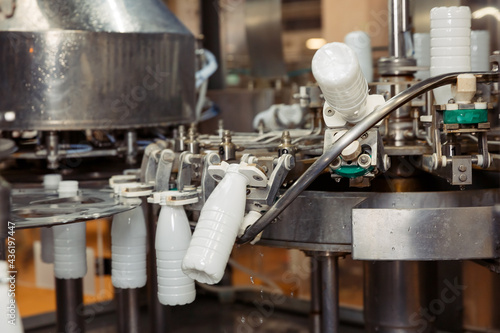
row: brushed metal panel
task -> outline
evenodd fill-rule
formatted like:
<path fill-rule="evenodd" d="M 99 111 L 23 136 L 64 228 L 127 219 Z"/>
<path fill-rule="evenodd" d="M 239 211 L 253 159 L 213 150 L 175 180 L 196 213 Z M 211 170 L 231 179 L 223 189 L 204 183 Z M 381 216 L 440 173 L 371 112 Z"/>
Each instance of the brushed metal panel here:
<path fill-rule="evenodd" d="M 500 248 L 500 228 L 498 219 L 492 214 L 492 207 L 499 199 L 499 190 L 485 190 L 483 191 L 380 194 L 353 209 L 352 218 L 353 245 L 352 250 L 353 258 L 360 260 L 450 260 L 498 257 Z"/>
<path fill-rule="evenodd" d="M 350 252 L 352 238 L 351 233 L 351 214 L 352 208 L 367 198 L 368 194 L 362 193 L 340 193 L 305 191 L 279 216 L 277 222 L 268 226 L 264 231 L 260 244 L 273 246 L 308 250 L 342 252 Z"/>

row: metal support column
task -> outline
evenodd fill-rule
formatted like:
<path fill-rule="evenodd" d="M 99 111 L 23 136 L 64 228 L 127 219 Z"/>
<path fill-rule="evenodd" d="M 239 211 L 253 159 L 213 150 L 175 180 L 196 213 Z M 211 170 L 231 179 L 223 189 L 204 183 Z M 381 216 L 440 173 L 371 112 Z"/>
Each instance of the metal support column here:
<path fill-rule="evenodd" d="M 322 296 L 321 303 L 321 321 L 322 327 L 321 331 L 324 333 L 335 333 L 339 332 L 339 296 L 338 292 L 339 287 L 338 280 L 338 255 L 334 254 L 323 255 L 320 259 L 321 273 L 321 292 Z"/>
<path fill-rule="evenodd" d="M 317 258 L 318 257 L 311 256 L 311 274 L 310 278 L 311 282 L 311 299 L 310 322 L 310 331 L 313 333 L 321 333 L 321 314 L 322 298 L 321 275 L 321 267 Z"/>
<path fill-rule="evenodd" d="M 115 296 L 117 307 L 117 321 L 118 333 L 138 333 L 140 329 L 139 316 L 140 316 L 139 303 L 139 288 L 129 289 L 125 289 L 115 288 Z"/>
<path fill-rule="evenodd" d="M 425 333 L 434 332 L 434 323 L 435 317 L 429 310 L 432 306 L 431 302 L 435 291 L 435 284 L 428 281 L 436 281 L 434 262 L 398 261 L 376 261 L 374 262 L 366 262 L 364 266 L 364 314 L 366 331 L 370 333 L 412 333 L 416 332 Z"/>
<path fill-rule="evenodd" d="M 85 327 L 83 309 L 83 279 L 60 279 L 56 278 L 56 303 L 57 311 L 56 309 L 57 321 L 57 332 L 72 333 L 80 333 L 85 332 Z"/>

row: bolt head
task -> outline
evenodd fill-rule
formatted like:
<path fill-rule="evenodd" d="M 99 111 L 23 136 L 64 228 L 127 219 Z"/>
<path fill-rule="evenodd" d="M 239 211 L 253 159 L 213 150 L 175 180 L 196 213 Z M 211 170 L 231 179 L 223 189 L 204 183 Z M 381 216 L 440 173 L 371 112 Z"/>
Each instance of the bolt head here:
<path fill-rule="evenodd" d="M 462 174 L 459 176 L 459 180 L 463 182 L 467 181 L 467 176 L 466 174 Z"/>

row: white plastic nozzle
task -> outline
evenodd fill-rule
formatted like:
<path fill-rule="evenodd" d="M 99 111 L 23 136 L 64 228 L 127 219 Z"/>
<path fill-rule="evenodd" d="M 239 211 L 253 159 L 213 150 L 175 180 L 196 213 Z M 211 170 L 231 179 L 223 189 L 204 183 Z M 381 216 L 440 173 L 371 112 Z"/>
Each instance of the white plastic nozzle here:
<path fill-rule="evenodd" d="M 367 82 L 373 82 L 373 63 L 372 56 L 371 39 L 369 35 L 365 32 L 361 31 L 353 31 L 346 35 L 344 39 L 345 44 L 349 46 L 356 54 L 362 71 Z"/>
<path fill-rule="evenodd" d="M 48 263 L 54 263 L 54 242 L 53 229 L 45 227 L 40 229 L 41 249 L 41 258 L 43 262 Z M 62 176 L 59 174 L 48 174 L 44 176 L 43 181 L 43 185 L 45 190 L 57 190 L 62 179 Z"/>
<path fill-rule="evenodd" d="M 471 71 L 490 71 L 490 64 L 489 60 L 490 52 L 490 34 L 488 30 L 471 30 Z"/>
<path fill-rule="evenodd" d="M 86 259 L 86 226 L 85 222 L 54 226 L 53 228 L 54 238 L 54 269 L 55 277 L 61 279 L 72 279 L 83 278 L 87 272 Z M 78 193 L 78 181 L 60 181 L 58 189 L 59 197 L 64 198 L 76 196 Z"/>
<path fill-rule="evenodd" d="M 435 76 L 447 73 L 456 72 L 467 72 L 471 70 L 470 50 L 471 16 L 470 8 L 466 6 L 457 7 L 437 7 L 432 9 L 430 13 L 431 21 L 431 30 L 430 34 L 431 38 L 431 63 L 430 72 L 431 76 Z M 437 104 L 446 104 L 453 96 L 451 90 L 451 86 L 447 85 L 433 90 Z"/>
<path fill-rule="evenodd" d="M 343 43 L 334 42 L 325 45 L 318 50 L 314 56 L 312 62 L 312 72 L 321 89 L 325 99 L 329 106 L 333 109 L 335 113 L 339 113 L 345 121 L 352 123 L 359 122 L 366 114 L 366 101 L 368 94 L 368 87 L 367 82 L 361 70 L 356 54 L 350 47 Z"/>
<path fill-rule="evenodd" d="M 430 67 L 430 33 L 416 33 L 413 35 L 414 49 L 414 57 L 417 63 L 417 67 Z M 420 70 L 415 73 L 415 78 L 422 80 L 426 79 L 430 77 L 430 70 L 429 69 L 425 70 Z"/>
<path fill-rule="evenodd" d="M 58 187 L 59 198 L 64 198 L 76 196 L 78 194 L 79 184 L 78 186 L 78 181 L 60 181 Z"/>
<path fill-rule="evenodd" d="M 240 173 L 238 164 L 230 164 L 224 177 L 214 190 L 203 207 L 198 222 L 182 265 L 183 272 L 190 277 L 202 283 L 213 284 L 217 283 L 221 280 L 244 215 L 246 198 L 246 187 L 250 180 Z"/>
<path fill-rule="evenodd" d="M 57 190 L 60 182 L 61 182 L 62 178 L 63 177 L 59 174 L 46 174 L 48 175 L 44 175 L 43 182 L 44 189 L 49 190 Z"/>
<path fill-rule="evenodd" d="M 113 218 L 111 233 L 112 271 L 111 273 L 113 286 L 117 288 L 127 289 L 140 288 L 146 285 L 147 278 L 146 267 L 146 246 L 147 240 L 146 225 L 143 211 L 140 206 L 122 213 L 116 214 Z"/>
<path fill-rule="evenodd" d="M 158 292 L 158 297 L 161 304 L 173 306 L 188 304 L 194 301 L 196 294 L 195 287 L 193 279 L 187 276 L 182 270 L 182 261 L 188 248 L 191 238 L 191 231 L 185 211 L 182 206 L 174 206 L 162 205 L 157 226 L 155 244 L 157 260 Z"/>
<path fill-rule="evenodd" d="M 1 259 L 0 264 L 0 332 L 5 333 L 23 333 L 24 331 L 22 322 L 21 317 L 14 299 L 10 295 L 9 291 L 11 282 L 15 284 L 15 280 L 11 281 L 8 272 L 9 271 L 7 262 Z"/>

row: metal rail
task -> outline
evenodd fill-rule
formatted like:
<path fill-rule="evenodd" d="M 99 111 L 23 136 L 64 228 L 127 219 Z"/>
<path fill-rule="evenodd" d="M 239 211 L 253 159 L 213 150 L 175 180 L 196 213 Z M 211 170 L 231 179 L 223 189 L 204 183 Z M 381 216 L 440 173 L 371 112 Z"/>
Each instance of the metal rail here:
<path fill-rule="evenodd" d="M 258 221 L 247 229 L 245 233 L 237 241 L 237 243 L 246 243 L 252 240 L 268 225 L 287 207 L 295 200 L 300 193 L 304 191 L 329 164 L 351 143 L 389 114 L 414 98 L 432 89 L 445 85 L 455 83 L 457 76 L 465 73 L 449 73 L 427 79 L 416 84 L 392 98 L 350 129 L 343 135 L 311 165 L 302 175 L 276 202 Z M 471 72 L 466 74 L 472 74 L 476 76 L 477 82 L 491 82 L 499 79 L 499 72 Z"/>

